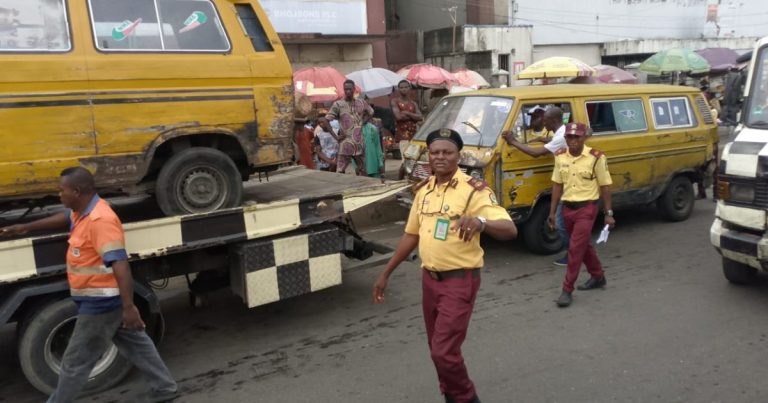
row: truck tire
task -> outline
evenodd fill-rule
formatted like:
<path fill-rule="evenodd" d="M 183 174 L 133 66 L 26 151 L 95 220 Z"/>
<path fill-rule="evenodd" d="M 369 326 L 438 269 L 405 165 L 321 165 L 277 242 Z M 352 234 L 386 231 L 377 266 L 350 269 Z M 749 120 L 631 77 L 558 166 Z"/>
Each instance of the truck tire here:
<path fill-rule="evenodd" d="M 236 207 L 241 204 L 243 191 L 242 186 L 241 175 L 231 158 L 219 150 L 201 147 L 194 147 L 182 151 L 170 158 L 163 166 L 157 179 L 156 190 L 158 205 L 165 215 L 170 216 L 183 214 L 208 212 L 224 208 Z"/>
<path fill-rule="evenodd" d="M 683 221 L 690 217 L 695 203 L 694 190 L 690 179 L 684 176 L 676 176 L 670 183 L 665 191 L 657 200 L 657 207 L 663 218 L 669 221 Z"/>
<path fill-rule="evenodd" d="M 559 252 L 563 247 L 563 242 L 557 230 L 550 231 L 547 223 L 547 219 L 549 215 L 549 202 L 539 202 L 534 208 L 527 222 L 523 225 L 522 232 L 524 242 L 527 248 L 536 254 L 549 255 Z"/>
<path fill-rule="evenodd" d="M 730 283 L 740 285 L 748 285 L 752 283 L 756 276 L 756 269 L 745 264 L 731 260 L 726 258 L 722 258 L 722 264 L 724 276 Z"/>
<path fill-rule="evenodd" d="M 61 360 L 74 326 L 77 313 L 77 308 L 70 298 L 59 300 L 55 300 L 43 306 L 35 313 L 29 316 L 27 323 L 23 324 L 19 339 L 18 351 L 21 368 L 28 381 L 37 389 L 44 394 L 51 394 L 55 388 L 57 383 Z M 90 378 L 83 391 L 85 395 L 108 389 L 116 385 L 127 375 L 131 368 L 130 364 L 118 351 L 113 344 L 97 363 L 92 372 Z"/>

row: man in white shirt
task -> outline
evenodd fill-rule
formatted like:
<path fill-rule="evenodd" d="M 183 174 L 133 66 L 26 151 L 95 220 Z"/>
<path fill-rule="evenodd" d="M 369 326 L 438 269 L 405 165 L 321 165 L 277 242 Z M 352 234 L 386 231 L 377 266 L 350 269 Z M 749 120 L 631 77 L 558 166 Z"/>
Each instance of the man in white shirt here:
<path fill-rule="evenodd" d="M 561 108 L 557 107 L 549 107 L 544 113 L 544 126 L 546 130 L 555 133 L 550 140 L 542 139 L 537 141 L 545 142 L 544 147 L 539 147 L 533 148 L 526 144 L 521 143 L 514 138 L 514 133 L 510 131 L 502 133 L 508 144 L 533 157 L 536 158 L 546 155 L 554 155 L 558 150 L 567 148 L 564 134 L 565 132 L 565 126 L 563 123 L 563 112 Z M 566 251 L 568 250 L 569 238 L 562 216 L 562 206 L 557 207 L 557 228 L 563 242 Z M 560 266 L 567 266 L 567 254 L 557 260 L 553 263 Z"/>

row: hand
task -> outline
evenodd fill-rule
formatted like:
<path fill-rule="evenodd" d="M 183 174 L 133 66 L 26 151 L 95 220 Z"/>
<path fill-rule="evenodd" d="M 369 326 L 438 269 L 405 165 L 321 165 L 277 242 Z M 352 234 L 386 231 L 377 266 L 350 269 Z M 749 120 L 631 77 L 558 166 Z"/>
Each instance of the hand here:
<path fill-rule="evenodd" d="M 607 215 L 606 214 L 604 222 L 608 225 L 610 229 L 613 229 L 615 226 L 615 218 Z"/>
<path fill-rule="evenodd" d="M 139 311 L 135 305 L 131 305 L 130 307 L 123 307 L 123 327 L 130 330 L 143 330 L 146 328 L 145 324 L 142 320 Z"/>
<path fill-rule="evenodd" d="M 554 231 L 556 228 L 556 218 L 554 214 L 550 214 L 547 219 L 547 224 L 550 231 Z"/>
<path fill-rule="evenodd" d="M 457 220 L 457 222 L 450 228 L 454 232 L 459 232 L 459 238 L 465 242 L 471 241 L 477 231 L 482 225 L 480 221 L 475 217 L 463 216 Z"/>
<path fill-rule="evenodd" d="M 514 143 L 516 141 L 514 137 L 514 133 L 511 131 L 504 131 L 502 134 L 503 138 L 510 144 Z"/>
<path fill-rule="evenodd" d="M 16 224 L 14 225 L 8 226 L 0 229 L 0 236 L 9 236 L 22 235 L 26 234 L 29 230 L 26 224 Z"/>
<path fill-rule="evenodd" d="M 374 284 L 373 289 L 373 304 L 380 304 L 384 302 L 384 293 L 386 289 L 388 282 L 388 278 L 383 272 L 378 278 Z"/>

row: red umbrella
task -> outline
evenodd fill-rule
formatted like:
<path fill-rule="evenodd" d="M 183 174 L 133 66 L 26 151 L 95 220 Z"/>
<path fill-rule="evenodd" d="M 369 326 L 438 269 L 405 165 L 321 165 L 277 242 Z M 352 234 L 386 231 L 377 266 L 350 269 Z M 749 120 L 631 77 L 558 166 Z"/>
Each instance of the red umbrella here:
<path fill-rule="evenodd" d="M 606 84 L 636 84 L 638 81 L 636 77 L 630 73 L 617 67 L 608 65 L 597 65 L 592 67 L 597 71 L 592 77 L 577 77 L 571 80 L 570 83 L 585 84 L 605 83 Z"/>
<path fill-rule="evenodd" d="M 404 67 L 396 73 L 406 78 L 410 82 L 419 86 L 430 88 L 441 88 L 448 89 L 457 82 L 455 78 L 449 71 L 430 64 L 415 64 Z"/>
<path fill-rule="evenodd" d="M 460 86 L 475 89 L 486 87 L 490 87 L 490 85 L 483 76 L 476 72 L 465 68 L 462 68 L 457 70 L 452 73 Z"/>
<path fill-rule="evenodd" d="M 708 62 L 710 66 L 710 74 L 726 73 L 731 67 L 737 66 L 738 62 L 739 54 L 733 50 L 728 48 L 707 48 L 694 51 Z"/>
<path fill-rule="evenodd" d="M 343 84 L 347 77 L 332 67 L 310 67 L 296 71 L 293 76 L 295 91 L 304 94 L 313 102 L 331 102 L 340 99 L 344 96 Z"/>

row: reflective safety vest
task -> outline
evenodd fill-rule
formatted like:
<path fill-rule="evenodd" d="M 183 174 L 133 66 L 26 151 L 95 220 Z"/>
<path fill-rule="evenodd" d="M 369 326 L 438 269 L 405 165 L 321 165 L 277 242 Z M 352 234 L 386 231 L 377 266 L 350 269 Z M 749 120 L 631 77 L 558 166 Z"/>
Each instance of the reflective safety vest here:
<path fill-rule="evenodd" d="M 115 261 L 128 259 L 124 244 L 124 234 L 121 222 L 108 203 L 95 195 L 86 209 L 82 214 L 70 213 L 70 228 L 69 245 L 66 258 L 67 266 L 67 274 L 72 296 L 76 302 L 97 302 L 109 299 L 119 298 L 118 284 L 113 272 L 111 265 Z"/>

